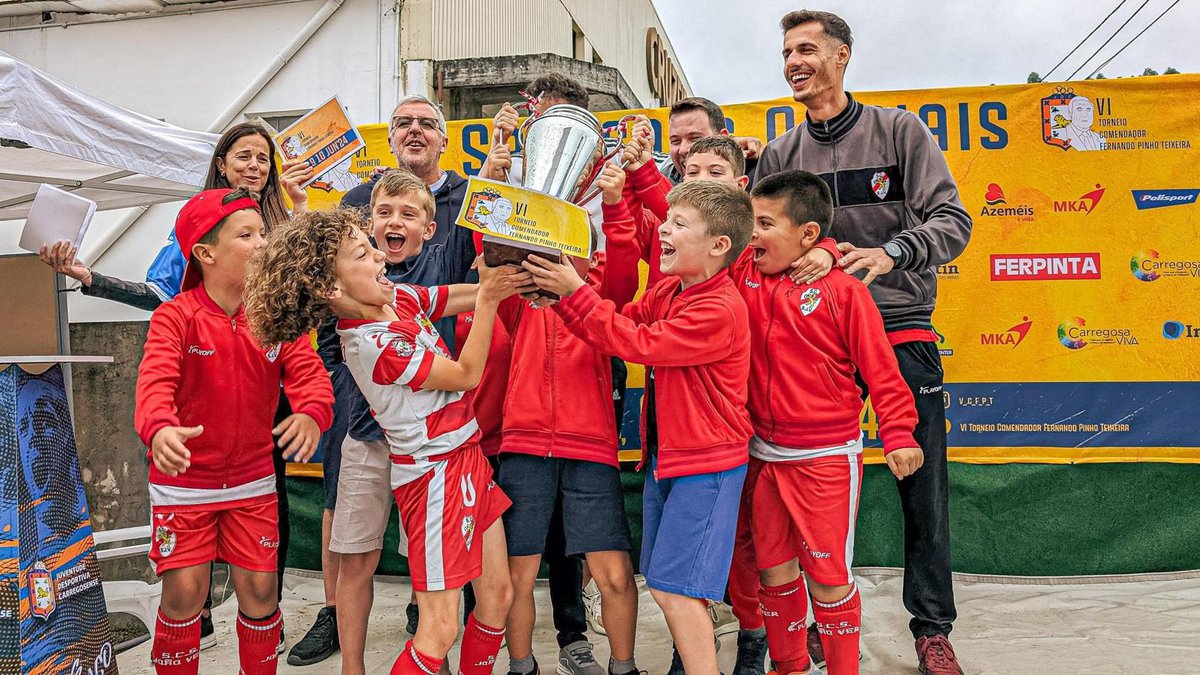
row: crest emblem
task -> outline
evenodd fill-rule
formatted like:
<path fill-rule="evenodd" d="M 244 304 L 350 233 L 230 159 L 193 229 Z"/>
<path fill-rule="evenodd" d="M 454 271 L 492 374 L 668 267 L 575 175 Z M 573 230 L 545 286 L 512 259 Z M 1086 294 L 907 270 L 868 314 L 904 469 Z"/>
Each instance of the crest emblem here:
<path fill-rule="evenodd" d="M 881 200 L 885 198 L 890 188 L 890 178 L 886 172 L 881 171 L 874 174 L 871 181 L 871 188 L 875 195 Z"/>
<path fill-rule="evenodd" d="M 269 349 L 265 354 L 266 357 L 269 362 L 274 363 L 278 357 L 280 353 L 281 349 L 281 343 L 277 343 Z"/>
<path fill-rule="evenodd" d="M 817 309 L 821 301 L 820 289 L 811 288 L 804 291 L 801 296 L 801 304 L 800 308 L 803 316 L 807 316 Z"/>
<path fill-rule="evenodd" d="M 45 620 L 53 613 L 56 607 L 56 594 L 54 582 L 52 575 L 43 562 L 39 560 L 27 574 L 27 580 L 31 603 L 31 611 L 33 615 Z"/>
<path fill-rule="evenodd" d="M 161 557 L 169 557 L 175 549 L 176 543 L 176 533 L 163 524 L 156 527 L 154 539 Z"/>
<path fill-rule="evenodd" d="M 1066 135 L 1066 131 L 1071 119 L 1069 108 L 1070 102 L 1076 96 L 1070 88 L 1057 88 L 1054 93 L 1041 99 L 1042 136 L 1044 143 L 1066 150 L 1070 147 L 1071 141 Z"/>
<path fill-rule="evenodd" d="M 400 357 L 405 358 L 411 357 L 415 352 L 415 346 L 402 337 L 396 337 L 392 342 L 391 346 Z"/>
<path fill-rule="evenodd" d="M 465 546 L 468 551 L 470 550 L 473 543 L 473 537 L 476 525 L 475 516 L 469 515 L 464 517 L 461 526 L 461 533 L 464 540 Z"/>

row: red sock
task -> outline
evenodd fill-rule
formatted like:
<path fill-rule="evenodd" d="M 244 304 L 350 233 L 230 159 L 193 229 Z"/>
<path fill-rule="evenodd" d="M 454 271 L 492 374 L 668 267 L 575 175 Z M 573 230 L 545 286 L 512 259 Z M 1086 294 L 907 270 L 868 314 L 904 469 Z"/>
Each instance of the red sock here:
<path fill-rule="evenodd" d="M 857 675 L 859 671 L 859 653 L 861 614 L 861 599 L 855 586 L 846 597 L 835 603 L 822 603 L 814 601 L 814 617 L 817 624 L 826 660 L 826 671 L 828 675 Z"/>
<path fill-rule="evenodd" d="M 238 640 L 240 668 L 239 675 L 274 675 L 277 671 L 277 648 L 282 628 L 281 612 L 277 609 L 270 616 L 260 619 L 252 619 L 239 612 L 236 629 Z"/>
<path fill-rule="evenodd" d="M 195 675 L 199 669 L 200 614 L 184 620 L 173 620 L 166 617 L 160 609 L 157 616 L 156 626 L 152 646 L 151 659 L 157 675 Z"/>
<path fill-rule="evenodd" d="M 491 675 L 505 632 L 504 628 L 496 628 L 488 626 L 478 621 L 473 612 L 468 619 L 461 645 L 459 664 L 459 675 Z"/>
<path fill-rule="evenodd" d="M 761 586 L 759 594 L 767 634 L 768 650 L 777 665 L 776 671 L 781 675 L 792 673 L 808 673 L 811 664 L 807 648 L 807 629 L 805 624 L 807 599 L 801 579 L 780 586 L 770 587 Z"/>
<path fill-rule="evenodd" d="M 419 652 L 410 640 L 405 644 L 404 648 L 392 667 L 390 675 L 436 675 L 441 668 L 444 659 L 437 659 Z"/>

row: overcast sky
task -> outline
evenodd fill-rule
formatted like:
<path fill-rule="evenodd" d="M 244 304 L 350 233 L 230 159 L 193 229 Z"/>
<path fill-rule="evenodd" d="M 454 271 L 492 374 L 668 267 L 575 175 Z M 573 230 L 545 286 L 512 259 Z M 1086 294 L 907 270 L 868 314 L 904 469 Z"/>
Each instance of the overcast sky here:
<path fill-rule="evenodd" d="M 847 88 L 860 91 L 1022 83 L 1033 70 L 1044 75 L 1119 4 L 1119 0 L 856 0 L 824 0 L 819 4 L 765 0 L 653 0 L 694 93 L 724 104 L 777 98 L 791 93 L 783 79 L 779 19 L 790 10 L 805 8 L 836 12 L 849 23 L 856 43 L 847 73 Z M 1171 65 L 1182 72 L 1200 72 L 1200 0 L 1183 0 L 1100 72 L 1110 77 L 1140 74 L 1147 66 L 1161 72 Z M 1054 81 L 1063 81 L 1142 5 L 1143 0 L 1129 0 L 1049 78 Z M 1120 49 L 1176 0 L 1148 0 L 1145 6 L 1074 79 L 1081 79 Z"/>

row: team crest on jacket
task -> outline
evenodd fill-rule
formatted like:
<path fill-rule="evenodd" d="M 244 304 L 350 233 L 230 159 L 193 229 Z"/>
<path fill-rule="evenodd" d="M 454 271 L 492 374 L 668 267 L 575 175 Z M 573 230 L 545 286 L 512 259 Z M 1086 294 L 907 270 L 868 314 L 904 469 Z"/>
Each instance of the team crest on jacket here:
<path fill-rule="evenodd" d="M 471 549 L 473 542 L 473 537 L 475 530 L 475 516 L 469 515 L 464 517 L 461 526 L 461 532 L 465 546 L 468 551 Z"/>
<path fill-rule="evenodd" d="M 281 349 L 281 343 L 277 343 L 271 347 L 265 354 L 266 357 L 269 362 L 274 363 L 278 357 L 280 353 Z"/>
<path fill-rule="evenodd" d="M 39 559 L 27 573 L 27 581 L 32 602 L 31 613 L 35 616 L 45 620 L 52 614 L 56 607 L 56 593 L 52 574 L 43 562 Z"/>
<path fill-rule="evenodd" d="M 815 288 L 810 288 L 802 293 L 800 310 L 801 309 L 802 315 L 807 316 L 817 309 L 821 301 L 820 290 Z"/>
<path fill-rule="evenodd" d="M 890 187 L 890 178 L 886 172 L 881 171 L 875 173 L 872 178 L 871 184 L 872 190 L 877 197 L 882 200 L 886 197 Z"/>
<path fill-rule="evenodd" d="M 164 525 L 160 525 L 156 528 L 154 539 L 160 555 L 165 558 L 170 556 L 176 548 L 176 533 Z"/>

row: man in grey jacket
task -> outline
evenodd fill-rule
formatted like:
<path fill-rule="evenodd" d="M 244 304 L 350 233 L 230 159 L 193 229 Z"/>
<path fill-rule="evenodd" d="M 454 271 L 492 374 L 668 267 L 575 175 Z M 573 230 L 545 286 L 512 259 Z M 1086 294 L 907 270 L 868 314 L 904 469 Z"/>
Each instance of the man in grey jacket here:
<path fill-rule="evenodd" d="M 936 300 L 936 267 L 957 258 L 968 242 L 972 225 L 944 158 L 926 125 L 906 111 L 862 105 L 843 89 L 844 75 L 853 44 L 850 29 L 841 18 L 831 13 L 805 10 L 788 13 L 782 20 L 784 72 L 796 100 L 807 107 L 806 121 L 767 144 L 757 170 L 759 178 L 785 169 L 802 169 L 823 177 L 834 195 L 835 215 L 831 230 L 845 256 L 840 263 L 848 273 L 861 273 L 881 313 L 904 378 L 914 395 L 919 419 L 915 435 L 925 454 L 924 467 L 898 485 L 905 522 L 905 571 L 903 601 L 911 615 L 920 673 L 962 675 L 948 637 L 956 617 L 951 575 L 943 372 L 931 319 Z M 824 661 L 820 643 L 810 626 L 809 646 L 816 662 Z"/>

